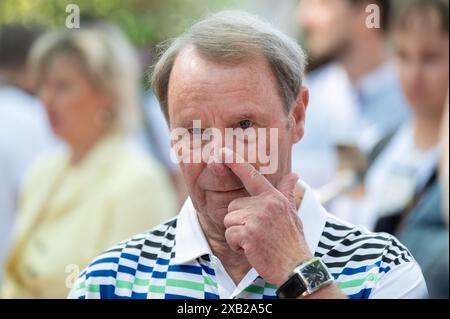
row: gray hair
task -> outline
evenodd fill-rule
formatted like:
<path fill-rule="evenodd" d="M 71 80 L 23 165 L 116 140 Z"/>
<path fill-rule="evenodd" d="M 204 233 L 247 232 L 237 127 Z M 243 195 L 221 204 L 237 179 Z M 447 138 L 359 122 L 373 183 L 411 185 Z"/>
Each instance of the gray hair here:
<path fill-rule="evenodd" d="M 286 111 L 289 112 L 298 95 L 302 85 L 302 80 L 306 62 L 306 57 L 300 46 L 293 40 L 257 16 L 241 11 L 223 11 L 212 15 L 196 23 L 186 32 L 166 45 L 159 60 L 154 67 L 151 83 L 165 117 L 169 122 L 168 109 L 168 87 L 172 68 L 177 55 L 185 46 L 192 45 L 204 57 L 218 63 L 239 64 L 261 53 L 267 60 L 278 82 L 280 96 L 284 100 Z"/>

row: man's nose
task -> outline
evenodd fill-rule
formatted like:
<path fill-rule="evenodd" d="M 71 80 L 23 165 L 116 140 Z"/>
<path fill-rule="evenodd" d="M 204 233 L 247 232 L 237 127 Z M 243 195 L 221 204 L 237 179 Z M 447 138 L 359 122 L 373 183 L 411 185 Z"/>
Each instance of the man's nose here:
<path fill-rule="evenodd" d="M 221 150 L 222 146 L 220 142 L 221 141 L 215 140 L 210 142 L 209 147 L 210 147 L 209 151 L 209 155 L 207 163 L 207 167 L 214 175 L 219 176 L 225 176 L 231 173 L 231 170 L 223 163 L 224 159 Z"/>

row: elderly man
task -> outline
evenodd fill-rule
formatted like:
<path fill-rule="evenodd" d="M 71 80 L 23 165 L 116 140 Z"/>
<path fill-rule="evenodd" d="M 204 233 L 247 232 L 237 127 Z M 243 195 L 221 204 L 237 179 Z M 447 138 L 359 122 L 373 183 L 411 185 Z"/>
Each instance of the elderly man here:
<path fill-rule="evenodd" d="M 291 147 L 302 138 L 305 112 L 308 101 L 308 90 L 302 86 L 304 55 L 296 43 L 256 17 L 242 12 L 221 12 L 197 23 L 186 33 L 174 41 L 164 53 L 154 69 L 153 86 L 172 130 L 185 129 L 189 143 L 210 128 L 226 135 L 227 129 L 258 130 L 258 135 L 245 134 L 236 138 L 243 148 L 221 147 L 221 140 L 214 134 L 214 139 L 188 145 L 180 165 L 190 196 L 177 217 L 148 232 L 129 239 L 99 256 L 80 276 L 71 293 L 72 298 L 353 298 L 414 298 L 426 296 L 427 292 L 421 271 L 408 250 L 389 234 L 374 234 L 334 218 L 323 209 L 307 186 L 291 173 Z M 251 148 L 263 139 L 261 129 L 270 129 L 270 143 L 277 145 L 274 152 L 271 145 L 266 145 L 264 150 L 271 150 L 270 165 L 262 165 L 260 151 L 254 162 L 249 163 L 250 155 L 241 151 Z M 200 162 L 192 160 L 198 151 L 209 146 L 208 150 Z M 275 163 L 275 171 L 266 169 Z M 195 121 L 201 121 L 201 127 L 196 126 Z"/>

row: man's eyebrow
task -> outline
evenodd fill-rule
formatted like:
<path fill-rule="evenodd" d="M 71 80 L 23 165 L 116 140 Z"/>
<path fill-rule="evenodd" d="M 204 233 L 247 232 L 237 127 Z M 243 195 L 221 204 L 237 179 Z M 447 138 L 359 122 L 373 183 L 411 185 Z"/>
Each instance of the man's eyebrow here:
<path fill-rule="evenodd" d="M 227 118 L 231 122 L 235 122 L 240 121 L 245 119 L 258 120 L 262 121 L 267 112 L 260 110 L 251 110 L 245 109 L 241 111 L 232 112 L 234 113 Z"/>
<path fill-rule="evenodd" d="M 174 127 L 190 127 L 194 125 L 193 121 L 199 120 L 203 120 L 202 119 L 200 115 L 193 114 L 189 114 L 191 115 L 186 116 L 179 120 L 174 123 Z M 203 124 L 203 121 L 202 122 Z"/>

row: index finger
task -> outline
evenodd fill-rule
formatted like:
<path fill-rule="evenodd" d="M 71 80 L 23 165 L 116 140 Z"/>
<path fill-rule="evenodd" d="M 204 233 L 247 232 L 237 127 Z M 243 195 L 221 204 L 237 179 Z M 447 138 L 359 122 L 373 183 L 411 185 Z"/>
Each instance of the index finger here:
<path fill-rule="evenodd" d="M 228 166 L 239 179 L 243 182 L 244 186 L 248 192 L 251 196 L 255 196 L 267 191 L 271 191 L 275 190 L 272 184 L 252 165 L 243 159 L 240 155 L 228 148 L 225 147 L 221 149 L 225 157 L 224 165 Z M 233 159 L 234 154 L 236 161 L 226 159 Z"/>

